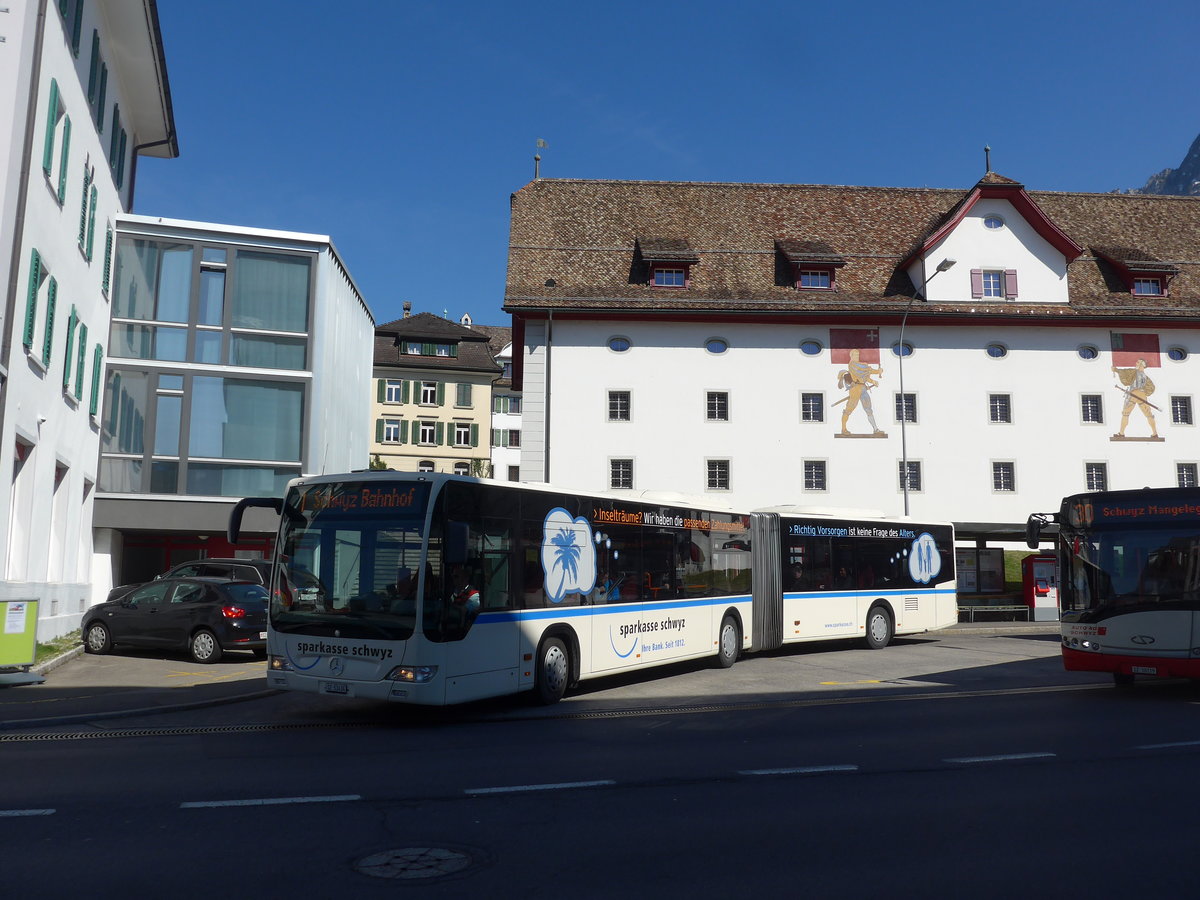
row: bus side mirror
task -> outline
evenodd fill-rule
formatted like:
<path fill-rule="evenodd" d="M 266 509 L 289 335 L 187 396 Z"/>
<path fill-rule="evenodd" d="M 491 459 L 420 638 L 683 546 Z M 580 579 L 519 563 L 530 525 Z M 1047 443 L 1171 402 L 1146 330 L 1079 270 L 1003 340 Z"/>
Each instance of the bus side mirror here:
<path fill-rule="evenodd" d="M 1028 517 L 1026 528 L 1026 542 L 1028 547 L 1032 549 L 1038 549 L 1040 540 L 1040 534 L 1043 526 L 1054 519 L 1051 515 L 1039 513 L 1033 513 Z"/>
<path fill-rule="evenodd" d="M 245 509 L 253 507 L 262 507 L 274 509 L 277 515 L 281 515 L 283 510 L 283 498 L 256 497 L 258 498 L 246 498 L 239 500 L 231 511 L 227 529 L 227 538 L 230 544 L 237 544 L 239 539 L 242 520 Z"/>

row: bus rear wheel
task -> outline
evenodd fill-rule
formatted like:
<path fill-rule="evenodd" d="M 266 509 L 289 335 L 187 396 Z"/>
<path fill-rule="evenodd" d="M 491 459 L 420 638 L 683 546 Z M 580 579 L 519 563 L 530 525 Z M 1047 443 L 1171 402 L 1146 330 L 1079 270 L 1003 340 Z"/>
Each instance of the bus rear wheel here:
<path fill-rule="evenodd" d="M 570 676 L 570 658 L 566 647 L 562 640 L 552 637 L 543 641 L 539 648 L 537 661 L 535 695 L 538 701 L 546 706 L 555 703 L 564 696 Z"/>
<path fill-rule="evenodd" d="M 865 644 L 868 649 L 882 649 L 888 645 L 893 635 L 891 618 L 886 608 L 880 604 L 871 607 L 867 615 L 866 624 Z"/>
<path fill-rule="evenodd" d="M 726 615 L 722 621 L 719 633 L 718 650 L 716 659 L 718 668 L 730 668 L 737 659 L 741 643 L 740 632 L 736 620 L 731 616 Z"/>

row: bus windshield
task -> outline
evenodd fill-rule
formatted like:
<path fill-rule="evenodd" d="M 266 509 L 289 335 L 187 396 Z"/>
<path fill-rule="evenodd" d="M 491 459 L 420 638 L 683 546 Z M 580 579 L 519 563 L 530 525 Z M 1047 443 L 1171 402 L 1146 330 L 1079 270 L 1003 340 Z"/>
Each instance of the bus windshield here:
<path fill-rule="evenodd" d="M 1063 611 L 1087 614 L 1107 615 L 1117 609 L 1193 607 L 1200 593 L 1200 535 L 1195 526 L 1182 528 L 1166 525 L 1158 527 L 1088 529 L 1063 526 L 1060 538 L 1065 565 L 1061 602 Z"/>
<path fill-rule="evenodd" d="M 285 501 L 277 580 L 270 607 L 271 626 L 279 632 L 313 635 L 405 640 L 412 636 L 416 622 L 418 578 L 424 546 L 423 534 L 430 486 L 424 483 L 346 482 L 301 485 L 290 490 Z"/>

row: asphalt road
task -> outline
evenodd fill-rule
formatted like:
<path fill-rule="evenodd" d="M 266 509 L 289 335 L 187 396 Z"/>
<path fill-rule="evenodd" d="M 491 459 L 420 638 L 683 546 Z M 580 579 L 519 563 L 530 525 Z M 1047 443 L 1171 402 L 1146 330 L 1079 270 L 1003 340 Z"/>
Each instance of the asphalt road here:
<path fill-rule="evenodd" d="M 603 682 L 547 710 L 509 701 L 430 711 L 337 703 L 324 698 L 285 695 L 88 726 L 0 734 L 0 846 L 4 847 L 6 894 L 26 895 L 155 896 L 359 896 L 406 891 L 429 897 L 651 897 L 741 895 L 832 897 L 1080 897 L 1191 893 L 1192 806 L 1200 731 L 1194 687 L 1183 683 L 1146 683 L 1120 691 L 1103 679 L 1062 673 L 1054 638 L 950 635 L 899 642 L 884 652 L 819 649 L 742 660 L 729 672 L 683 665 L 642 680 Z"/>

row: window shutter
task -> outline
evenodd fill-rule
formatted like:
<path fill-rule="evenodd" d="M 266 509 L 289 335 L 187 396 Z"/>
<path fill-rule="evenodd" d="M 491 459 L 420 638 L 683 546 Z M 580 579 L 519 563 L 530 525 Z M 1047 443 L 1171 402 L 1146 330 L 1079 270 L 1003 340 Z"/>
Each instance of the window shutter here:
<path fill-rule="evenodd" d="M 445 423 L 438 421 L 435 425 L 435 434 L 434 445 L 445 445 L 446 438 L 445 433 Z"/>
<path fill-rule="evenodd" d="M 94 246 L 96 209 L 98 204 L 98 192 L 97 187 L 93 184 L 90 191 L 90 209 L 88 221 L 86 245 L 86 257 L 89 263 L 92 259 Z"/>
<path fill-rule="evenodd" d="M 436 406 L 442 406 L 445 404 L 445 383 L 440 381 L 436 383 Z"/>
<path fill-rule="evenodd" d="M 99 57 L 99 38 L 98 31 L 94 29 L 93 34 L 91 57 L 87 90 L 87 98 L 89 103 L 95 102 L 96 90 L 98 79 Z"/>
<path fill-rule="evenodd" d="M 400 422 L 399 441 L 402 445 L 408 442 L 408 428 L 409 424 L 407 420 L 401 420 Z"/>
<path fill-rule="evenodd" d="M 375 443 L 381 443 L 384 441 L 384 419 L 377 419 L 375 425 Z"/>
<path fill-rule="evenodd" d="M 77 0 L 74 12 L 74 19 L 72 25 L 71 43 L 73 55 L 78 59 L 80 47 L 82 30 L 82 21 L 84 0 Z"/>
<path fill-rule="evenodd" d="M 981 269 L 972 269 L 970 274 L 971 290 L 971 294 L 973 298 L 981 298 L 983 295 L 983 274 Z"/>
<path fill-rule="evenodd" d="M 463 406 L 469 407 L 472 406 L 472 386 L 470 383 L 462 385 L 464 397 Z"/>
<path fill-rule="evenodd" d="M 110 286 L 111 268 L 113 244 L 113 234 L 111 226 L 106 227 L 105 248 L 105 254 L 102 281 L 102 291 L 106 296 L 109 292 Z"/>
<path fill-rule="evenodd" d="M 1017 271 L 1009 269 L 1004 271 L 1005 295 L 1006 299 L 1012 299 L 1018 297 L 1017 276 Z"/>
<path fill-rule="evenodd" d="M 69 116 L 64 115 L 63 125 L 62 146 L 60 165 L 58 191 L 58 198 L 60 205 L 64 202 L 66 197 L 67 169 L 69 161 L 69 150 L 71 130 L 71 121 Z"/>
<path fill-rule="evenodd" d="M 43 364 L 48 367 L 51 358 L 57 290 L 57 281 L 52 275 L 49 279 L 47 294 L 47 308 L 42 357 Z M 71 365 L 68 359 L 67 366 Z"/>
<path fill-rule="evenodd" d="M 123 187 L 123 180 L 125 163 L 127 140 L 127 134 L 124 128 L 121 128 L 120 135 L 116 175 L 116 182 L 119 189 Z"/>
<path fill-rule="evenodd" d="M 120 121 L 119 104 L 114 104 L 111 120 L 111 124 L 112 132 L 110 138 L 110 149 L 109 153 L 110 165 L 115 172 L 116 160 L 119 144 Z"/>
<path fill-rule="evenodd" d="M 377 402 L 381 403 L 385 401 L 386 381 L 383 379 L 379 379 L 377 383 Z"/>
<path fill-rule="evenodd" d="M 88 163 L 85 159 L 84 174 L 82 186 L 81 208 L 78 241 L 79 246 L 82 250 L 85 244 L 88 216 L 88 207 L 90 171 Z"/>
<path fill-rule="evenodd" d="M 97 415 L 99 404 L 99 397 L 100 379 L 103 366 L 103 346 L 98 343 L 95 347 L 93 355 L 93 367 L 89 408 L 89 414 L 93 417 Z"/>
<path fill-rule="evenodd" d="M 458 358 L 458 344 L 453 342 L 450 346 L 450 357 L 454 358 Z"/>
<path fill-rule="evenodd" d="M 78 354 L 76 368 L 76 377 L 74 395 L 77 401 L 82 399 L 83 389 L 83 383 L 86 359 L 86 350 L 88 331 L 86 324 L 80 324 L 79 329 Z"/>
<path fill-rule="evenodd" d="M 52 171 L 59 96 L 57 80 L 52 78 L 51 84 L 43 154 L 43 170 L 48 177 Z"/>
<path fill-rule="evenodd" d="M 102 62 L 100 65 L 100 74 L 98 98 L 96 104 L 96 116 L 97 134 L 102 134 L 107 82 L 107 66 Z"/>
<path fill-rule="evenodd" d="M 66 390 L 69 384 L 71 363 L 74 347 L 75 330 L 78 319 L 77 309 L 73 304 L 68 322 L 68 332 L 66 338 L 66 344 L 62 385 L 63 389 Z"/>
<path fill-rule="evenodd" d="M 41 264 L 39 252 L 34 248 L 32 252 L 28 290 L 26 314 L 23 335 L 23 346 L 27 349 L 32 347 L 36 318 L 38 293 L 41 281 Z"/>
<path fill-rule="evenodd" d="M 431 356 L 436 355 L 436 349 L 434 343 L 422 343 L 422 355 Z"/>
<path fill-rule="evenodd" d="M 403 403 L 407 404 L 409 401 L 410 382 L 406 380 L 402 382 L 401 398 Z"/>
<path fill-rule="evenodd" d="M 470 425 L 470 445 L 473 449 L 479 446 L 479 428 L 478 424 L 474 423 Z"/>

